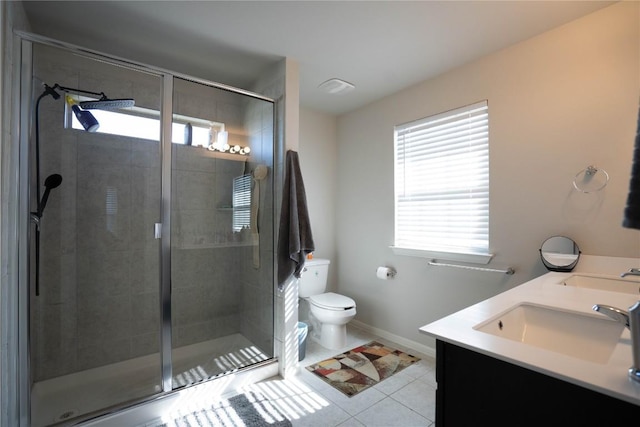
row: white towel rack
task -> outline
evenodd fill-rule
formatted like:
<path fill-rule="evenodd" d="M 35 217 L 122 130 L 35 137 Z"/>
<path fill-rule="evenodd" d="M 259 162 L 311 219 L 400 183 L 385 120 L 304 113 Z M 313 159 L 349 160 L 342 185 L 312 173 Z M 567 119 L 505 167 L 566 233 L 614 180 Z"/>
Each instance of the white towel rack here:
<path fill-rule="evenodd" d="M 515 274 L 515 270 L 510 267 L 506 269 L 496 269 L 490 268 L 469 266 L 456 264 L 442 263 L 434 259 L 432 259 L 427 263 L 432 266 L 445 267 L 449 267 L 465 269 L 478 271 L 503 273 L 509 275 Z"/>

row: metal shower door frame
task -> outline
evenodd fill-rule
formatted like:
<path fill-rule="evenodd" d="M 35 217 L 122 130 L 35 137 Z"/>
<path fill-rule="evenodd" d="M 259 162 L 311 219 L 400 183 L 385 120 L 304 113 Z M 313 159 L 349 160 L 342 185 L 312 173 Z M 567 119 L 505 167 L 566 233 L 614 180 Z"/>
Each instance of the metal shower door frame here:
<path fill-rule="evenodd" d="M 23 33 L 19 33 L 21 48 L 20 68 L 19 141 L 19 187 L 18 242 L 19 252 L 18 281 L 19 285 L 17 298 L 18 342 L 17 367 L 18 375 L 18 405 L 20 427 L 29 427 L 31 423 L 31 392 L 32 386 L 31 363 L 30 298 L 31 275 L 30 270 L 30 246 L 32 229 L 29 214 L 29 203 L 31 195 L 30 180 L 30 145 L 33 114 L 31 106 L 33 89 L 33 45 L 37 43 L 71 51 L 82 56 L 154 75 L 161 79 L 163 101 L 161 107 L 162 130 L 160 135 L 161 181 L 162 204 L 160 215 L 161 221 L 166 223 L 162 233 L 159 258 L 160 278 L 159 284 L 160 298 L 160 367 L 159 378 L 162 384 L 162 393 L 171 391 L 171 313 L 170 264 L 171 248 L 170 244 L 171 160 L 172 84 L 174 75 L 124 61 L 35 35 Z M 120 409 L 120 405 L 116 408 L 108 408 L 109 412 L 114 412 Z M 122 407 L 128 406 L 129 402 L 122 402 Z M 144 398 L 145 401 L 155 396 L 151 395 Z"/>

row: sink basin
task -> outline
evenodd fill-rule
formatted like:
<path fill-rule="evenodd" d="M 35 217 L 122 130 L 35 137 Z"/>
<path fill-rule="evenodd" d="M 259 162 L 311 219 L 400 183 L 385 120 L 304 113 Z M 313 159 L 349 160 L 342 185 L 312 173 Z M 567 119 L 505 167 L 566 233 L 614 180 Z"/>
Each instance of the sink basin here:
<path fill-rule="evenodd" d="M 624 327 L 621 323 L 613 321 L 603 316 L 580 313 L 529 303 L 522 303 L 475 326 L 475 330 L 540 348 L 589 361 L 603 364 L 607 362 L 618 342 Z"/>
<path fill-rule="evenodd" d="M 604 290 L 615 292 L 632 294 L 636 295 L 640 294 L 640 281 L 632 279 L 627 279 L 615 277 L 607 277 L 592 275 L 576 275 L 569 276 L 566 280 L 558 283 L 559 285 L 570 286 L 593 289 Z"/>

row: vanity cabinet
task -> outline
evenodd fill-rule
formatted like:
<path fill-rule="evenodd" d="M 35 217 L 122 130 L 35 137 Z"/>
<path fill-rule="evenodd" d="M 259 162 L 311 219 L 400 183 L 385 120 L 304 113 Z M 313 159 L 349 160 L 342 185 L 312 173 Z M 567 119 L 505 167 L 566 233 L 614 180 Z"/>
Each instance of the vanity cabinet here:
<path fill-rule="evenodd" d="M 640 424 L 640 406 L 519 366 L 437 339 L 436 346 L 436 379 L 437 383 L 436 402 L 436 427 L 485 426 L 536 426 L 591 426 L 598 427 L 611 426 L 621 423 L 635 425 Z"/>

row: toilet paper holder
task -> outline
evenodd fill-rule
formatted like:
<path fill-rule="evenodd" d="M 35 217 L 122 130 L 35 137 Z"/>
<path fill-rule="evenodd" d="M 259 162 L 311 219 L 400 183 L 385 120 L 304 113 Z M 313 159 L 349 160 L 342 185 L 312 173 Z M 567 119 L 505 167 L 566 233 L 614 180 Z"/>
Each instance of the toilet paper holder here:
<path fill-rule="evenodd" d="M 377 268 L 377 270 L 376 274 L 379 279 L 385 280 L 394 278 L 397 273 L 397 272 L 394 268 L 390 267 L 381 266 Z"/>

